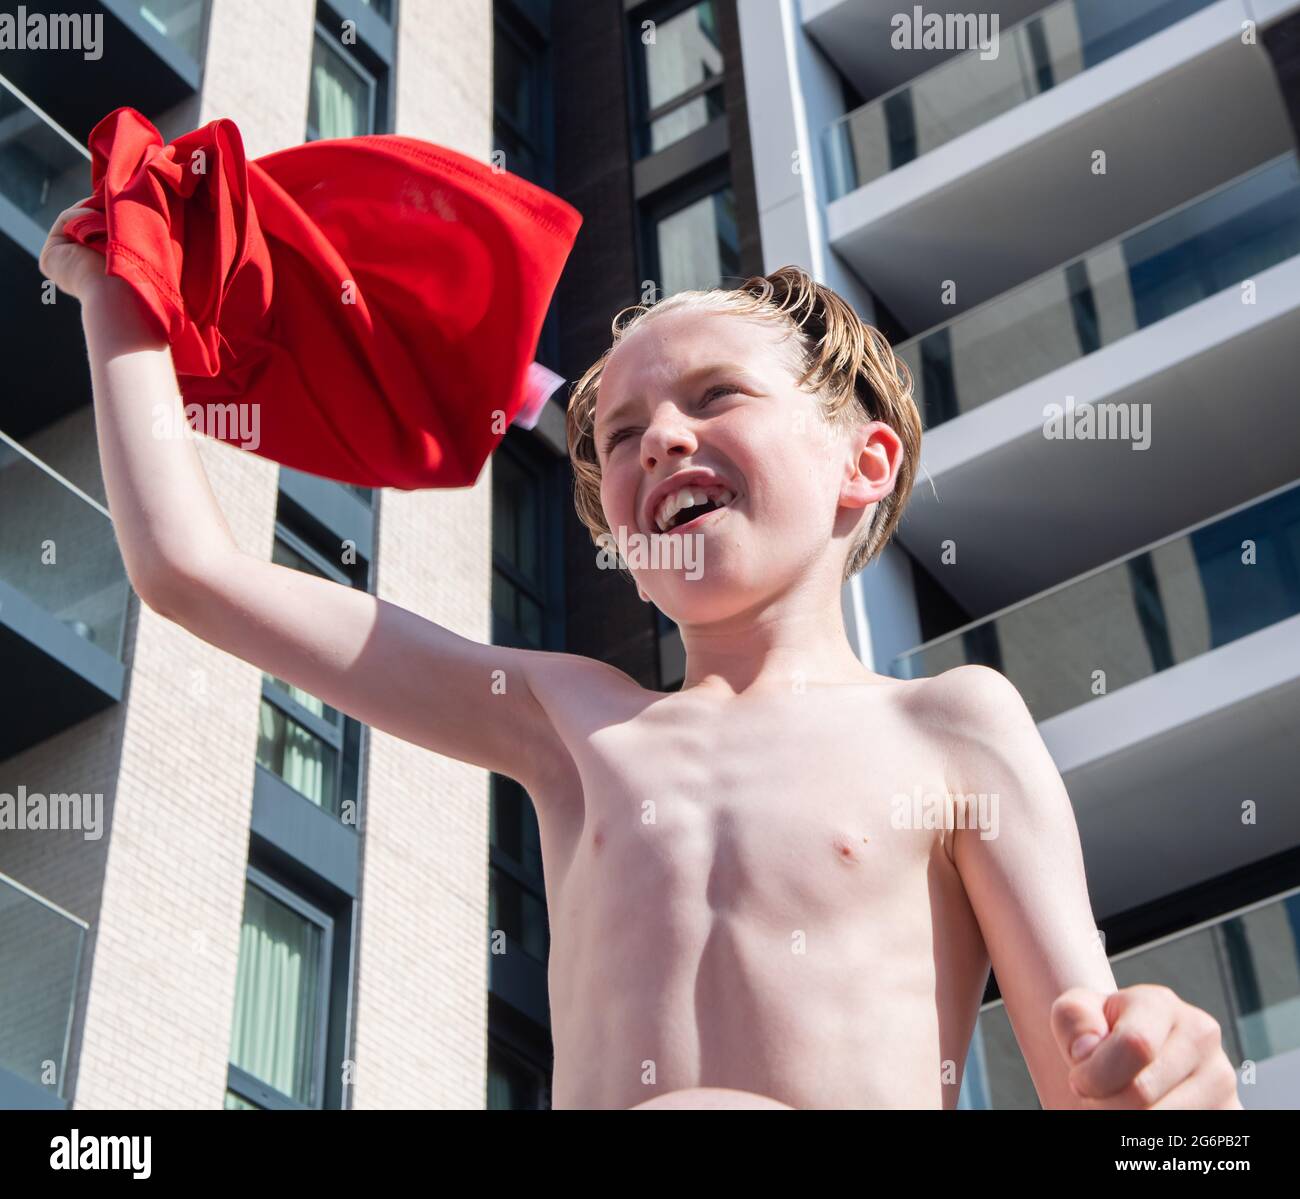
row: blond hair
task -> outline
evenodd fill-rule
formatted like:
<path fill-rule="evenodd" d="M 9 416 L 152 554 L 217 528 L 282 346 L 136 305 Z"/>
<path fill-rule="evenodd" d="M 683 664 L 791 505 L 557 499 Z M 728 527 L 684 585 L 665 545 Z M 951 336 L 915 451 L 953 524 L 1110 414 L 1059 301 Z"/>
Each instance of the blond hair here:
<path fill-rule="evenodd" d="M 572 388 L 566 416 L 567 441 L 575 478 L 574 493 L 576 512 L 597 545 L 610 534 L 600 497 L 601 472 L 594 435 L 597 394 L 605 366 L 618 344 L 647 321 L 677 311 L 729 313 L 768 321 L 795 334 L 791 365 L 799 388 L 807 386 L 822 399 L 822 413 L 832 429 L 846 429 L 873 419 L 892 428 L 902 441 L 902 460 L 892 493 L 878 502 L 871 520 L 858 530 L 846 560 L 844 579 L 852 578 L 882 549 L 897 526 L 915 479 L 923 424 L 912 395 L 913 380 L 905 362 L 895 356 L 883 333 L 862 321 L 853 308 L 836 293 L 795 266 L 785 266 L 766 276 L 751 276 L 735 288 L 680 291 L 653 305 L 638 304 L 622 309 L 612 320 L 613 342 Z"/>

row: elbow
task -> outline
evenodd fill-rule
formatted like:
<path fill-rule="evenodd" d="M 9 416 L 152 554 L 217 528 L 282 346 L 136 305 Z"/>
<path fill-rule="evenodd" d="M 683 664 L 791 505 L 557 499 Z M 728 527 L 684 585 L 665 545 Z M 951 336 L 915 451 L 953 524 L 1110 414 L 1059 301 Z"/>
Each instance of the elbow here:
<path fill-rule="evenodd" d="M 156 577 L 131 574 L 130 579 L 133 588 L 143 604 L 157 614 L 173 621 L 177 620 L 177 595 L 175 589 L 167 585 Z"/>
<path fill-rule="evenodd" d="M 183 616 L 196 591 L 196 586 L 182 570 L 155 565 L 146 570 L 134 570 L 130 572 L 130 581 L 142 603 L 158 615 L 177 623 L 183 623 Z"/>

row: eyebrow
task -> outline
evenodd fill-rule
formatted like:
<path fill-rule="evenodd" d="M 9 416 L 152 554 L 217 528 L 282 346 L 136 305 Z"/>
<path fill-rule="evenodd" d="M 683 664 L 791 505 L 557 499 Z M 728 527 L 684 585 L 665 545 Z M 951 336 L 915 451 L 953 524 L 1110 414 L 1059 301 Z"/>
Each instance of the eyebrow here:
<path fill-rule="evenodd" d="M 680 376 L 676 386 L 680 389 L 685 389 L 706 377 L 722 374 L 732 374 L 741 376 L 744 380 L 753 380 L 753 375 L 749 369 L 738 364 L 726 362 L 717 362 L 698 367 Z M 603 422 L 599 422 L 602 429 L 606 429 L 628 409 L 636 405 L 640 397 L 634 397 L 620 404 L 607 414 Z"/>

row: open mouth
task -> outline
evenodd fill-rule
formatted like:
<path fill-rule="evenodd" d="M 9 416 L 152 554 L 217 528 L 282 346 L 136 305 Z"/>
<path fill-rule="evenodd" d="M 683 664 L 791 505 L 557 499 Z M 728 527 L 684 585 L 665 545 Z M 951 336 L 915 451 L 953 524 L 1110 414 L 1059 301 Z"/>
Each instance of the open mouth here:
<path fill-rule="evenodd" d="M 653 516 L 653 532 L 664 534 L 694 528 L 736 502 L 737 494 L 724 484 L 712 483 L 706 485 L 686 486 L 665 497 L 657 506 Z"/>
<path fill-rule="evenodd" d="M 712 501 L 708 501 L 702 506 L 698 505 L 678 512 L 670 520 L 667 528 L 663 530 L 664 534 L 692 529 L 713 514 L 725 511 L 726 505 Z"/>

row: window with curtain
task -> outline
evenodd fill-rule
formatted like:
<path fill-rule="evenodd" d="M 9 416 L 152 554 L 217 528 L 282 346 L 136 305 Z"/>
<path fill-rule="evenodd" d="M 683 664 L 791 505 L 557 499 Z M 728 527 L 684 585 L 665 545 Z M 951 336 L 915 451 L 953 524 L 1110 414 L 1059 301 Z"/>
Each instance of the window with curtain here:
<path fill-rule="evenodd" d="M 230 1053 L 230 1063 L 299 1103 L 316 1105 L 321 1091 L 317 1050 L 325 971 L 323 957 L 326 929 L 251 882 L 247 886 L 236 983 L 236 998 Z"/>
<path fill-rule="evenodd" d="M 734 279 L 739 272 L 739 249 L 734 194 L 729 184 L 658 220 L 654 227 L 660 286 L 664 297 L 683 290 L 711 287 Z"/>
<path fill-rule="evenodd" d="M 352 137 L 374 132 L 375 79 L 347 54 L 342 46 L 318 29 L 314 42 L 310 81 L 308 120 L 308 140 Z"/>
<path fill-rule="evenodd" d="M 310 801 L 325 810 L 337 815 L 339 811 L 337 777 L 337 751 L 263 698 L 260 711 L 257 761 Z M 274 683 L 279 682 L 264 674 L 263 678 Z M 295 694 L 306 695 L 294 688 Z"/>

